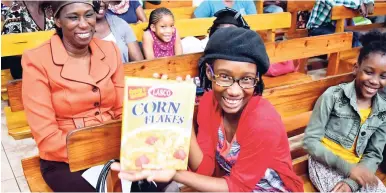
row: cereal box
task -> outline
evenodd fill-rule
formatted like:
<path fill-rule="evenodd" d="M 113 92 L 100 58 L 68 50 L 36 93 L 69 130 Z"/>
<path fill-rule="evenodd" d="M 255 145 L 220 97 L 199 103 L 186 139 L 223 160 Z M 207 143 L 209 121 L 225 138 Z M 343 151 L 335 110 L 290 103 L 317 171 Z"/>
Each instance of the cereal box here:
<path fill-rule="evenodd" d="M 188 161 L 189 150 L 195 99 L 196 86 L 191 82 L 179 82 L 171 80 L 149 79 L 143 78 L 125 77 L 125 83 L 122 130 L 121 151 L 121 158 L 120 158 L 122 169 L 127 170 L 152 169 L 157 169 L 161 168 L 166 169 L 186 170 Z"/>

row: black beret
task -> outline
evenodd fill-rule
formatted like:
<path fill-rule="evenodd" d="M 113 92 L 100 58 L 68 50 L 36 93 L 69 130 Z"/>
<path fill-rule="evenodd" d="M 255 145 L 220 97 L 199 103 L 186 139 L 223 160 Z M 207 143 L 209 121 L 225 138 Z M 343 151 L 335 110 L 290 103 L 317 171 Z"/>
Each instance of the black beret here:
<path fill-rule="evenodd" d="M 248 29 L 242 28 L 228 27 L 226 28 L 220 28 L 210 37 L 199 63 L 200 66 L 205 64 L 208 60 L 213 60 L 220 59 L 243 62 L 255 63 L 260 74 L 265 74 L 268 69 L 270 64 L 269 60 L 264 43 L 260 36 L 254 31 Z"/>

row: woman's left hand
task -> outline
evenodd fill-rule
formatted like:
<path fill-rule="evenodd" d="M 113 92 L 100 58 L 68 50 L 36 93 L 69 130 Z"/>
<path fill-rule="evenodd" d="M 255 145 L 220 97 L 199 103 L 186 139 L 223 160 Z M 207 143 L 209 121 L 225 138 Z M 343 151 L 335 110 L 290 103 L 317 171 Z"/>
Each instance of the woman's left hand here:
<path fill-rule="evenodd" d="M 169 170 L 171 169 L 163 170 L 164 169 L 158 170 L 150 170 L 130 171 L 125 171 L 121 170 L 121 168 L 120 163 L 114 163 L 111 165 L 111 169 L 115 171 L 119 172 L 118 177 L 125 180 L 132 181 L 137 181 L 146 179 L 147 181 L 164 182 L 168 182 L 172 181 L 176 173 L 176 170 Z"/>

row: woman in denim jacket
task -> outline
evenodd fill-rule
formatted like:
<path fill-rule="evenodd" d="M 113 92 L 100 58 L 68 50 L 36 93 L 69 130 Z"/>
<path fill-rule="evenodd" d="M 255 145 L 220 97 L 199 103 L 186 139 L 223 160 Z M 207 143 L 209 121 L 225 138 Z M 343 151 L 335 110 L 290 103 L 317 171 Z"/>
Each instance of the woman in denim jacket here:
<path fill-rule="evenodd" d="M 386 87 L 386 34 L 374 31 L 363 36 L 361 40 L 363 45 L 359 55 L 358 62 L 354 69 L 355 80 L 349 83 L 345 83 L 331 87 L 324 92 L 315 105 L 310 122 L 307 127 L 305 133 L 304 144 L 305 148 L 310 155 L 309 160 L 309 175 L 312 182 L 317 189 L 322 192 L 386 192 L 385 185 L 374 175 L 383 157 L 382 154 L 386 141 L 386 99 L 377 92 Z"/>

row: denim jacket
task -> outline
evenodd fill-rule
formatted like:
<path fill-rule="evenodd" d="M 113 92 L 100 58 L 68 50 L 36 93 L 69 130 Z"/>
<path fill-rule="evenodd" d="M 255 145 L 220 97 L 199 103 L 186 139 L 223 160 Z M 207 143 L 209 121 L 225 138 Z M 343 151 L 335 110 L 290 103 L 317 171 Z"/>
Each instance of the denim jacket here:
<path fill-rule="evenodd" d="M 379 94 L 373 97 L 371 113 L 366 121 L 360 126 L 361 121 L 356 101 L 355 80 L 349 83 L 345 83 L 330 87 L 323 94 L 317 101 L 314 107 L 310 121 L 305 131 L 304 143 L 304 147 L 312 157 L 324 163 L 333 168 L 336 168 L 346 176 L 344 177 L 349 177 L 351 169 L 356 165 L 347 162 L 334 154 L 321 143 L 321 139 L 325 137 L 348 149 L 353 146 L 356 138 L 358 136 L 357 144 L 355 151 L 358 156 L 363 155 L 359 163 L 375 173 L 379 165 L 383 158 L 382 154 L 386 141 L 386 97 Z M 349 178 L 345 180 L 354 192 L 360 187 L 354 181 Z"/>

